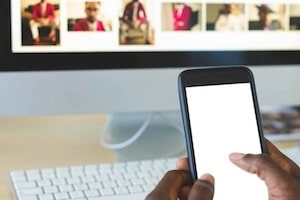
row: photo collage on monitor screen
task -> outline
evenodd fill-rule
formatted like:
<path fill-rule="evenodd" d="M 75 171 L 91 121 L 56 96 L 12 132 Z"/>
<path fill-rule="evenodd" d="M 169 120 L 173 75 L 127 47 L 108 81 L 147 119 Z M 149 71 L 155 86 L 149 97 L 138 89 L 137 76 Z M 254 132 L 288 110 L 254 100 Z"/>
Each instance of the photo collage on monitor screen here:
<path fill-rule="evenodd" d="M 157 51 L 180 50 L 224 50 L 224 47 L 235 49 L 263 49 L 277 48 L 269 45 L 273 39 L 278 44 L 278 48 L 299 48 L 300 26 L 300 4 L 295 1 L 216 1 L 190 0 L 186 1 L 170 0 L 87 0 L 18 0 L 11 1 L 12 46 L 14 52 L 88 51 Z M 246 37 L 249 44 L 244 45 Z M 268 37 L 264 33 L 269 30 Z M 286 38 L 287 34 L 292 37 Z M 259 40 L 263 42 L 254 42 Z"/>

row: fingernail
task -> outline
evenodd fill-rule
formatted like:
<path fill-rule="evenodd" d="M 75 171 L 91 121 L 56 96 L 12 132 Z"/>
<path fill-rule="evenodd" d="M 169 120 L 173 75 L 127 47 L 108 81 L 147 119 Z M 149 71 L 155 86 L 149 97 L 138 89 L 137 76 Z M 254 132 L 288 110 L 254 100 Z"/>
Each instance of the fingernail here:
<path fill-rule="evenodd" d="M 239 160 L 243 158 L 246 154 L 240 153 L 231 153 L 229 156 L 231 160 Z"/>
<path fill-rule="evenodd" d="M 204 174 L 202 175 L 201 175 L 200 179 L 206 179 L 211 176 L 208 174 Z"/>
<path fill-rule="evenodd" d="M 210 174 L 204 174 L 202 175 L 201 175 L 200 179 L 209 181 L 209 182 L 213 184 L 214 182 L 214 177 Z"/>

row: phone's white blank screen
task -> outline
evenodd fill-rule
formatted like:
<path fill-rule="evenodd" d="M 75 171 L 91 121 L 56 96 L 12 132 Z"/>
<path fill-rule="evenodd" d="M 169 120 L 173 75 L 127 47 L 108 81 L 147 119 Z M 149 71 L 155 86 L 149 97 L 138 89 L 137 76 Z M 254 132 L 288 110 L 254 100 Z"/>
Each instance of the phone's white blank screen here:
<path fill-rule="evenodd" d="M 202 86 L 194 86 L 186 88 L 186 92 L 187 100 L 195 159 L 197 173 L 199 177 L 204 173 L 211 173 L 215 178 L 215 191 L 214 200 L 264 200 L 268 199 L 266 185 L 257 176 L 244 171 L 232 164 L 229 158 L 229 154 L 233 152 L 248 153 L 257 154 L 262 153 L 253 100 L 250 83 L 238 83 L 234 84 L 229 84 Z"/>

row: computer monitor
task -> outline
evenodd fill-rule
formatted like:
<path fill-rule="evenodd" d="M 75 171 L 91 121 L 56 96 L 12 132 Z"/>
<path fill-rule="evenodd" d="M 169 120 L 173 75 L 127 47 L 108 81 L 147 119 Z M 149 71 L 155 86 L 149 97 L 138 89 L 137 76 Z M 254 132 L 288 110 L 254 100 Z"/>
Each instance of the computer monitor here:
<path fill-rule="evenodd" d="M 299 30 L 300 4 L 296 1 L 279 1 L 274 3 L 267 1 L 240 1 L 236 3 L 229 1 L 162 1 L 140 0 L 141 6 L 139 13 L 140 23 L 135 27 L 128 26 L 128 11 L 131 0 L 109 0 L 91 1 L 97 5 L 86 5 L 86 0 L 46 0 L 53 5 L 47 12 L 56 16 L 46 27 L 34 21 L 34 6 L 40 0 L 1 1 L 2 24 L 6 27 L 2 29 L 5 59 L 1 66 L 3 81 L 10 82 L 10 87 L 2 99 L 8 104 L 1 110 L 2 114 L 39 114 L 134 111 L 169 110 L 178 109 L 176 78 L 179 72 L 188 67 L 195 67 L 225 65 L 246 65 L 252 67 L 257 76 L 259 95 L 263 104 L 297 103 L 300 98 L 294 93 L 289 93 L 284 89 L 299 82 L 292 77 L 298 69 L 300 50 Z M 75 30 L 75 23 L 96 12 L 102 26 L 102 30 L 96 31 Z M 262 12 L 270 14 L 269 25 L 263 27 L 258 14 Z M 231 26 L 221 26 L 227 16 L 234 22 Z M 241 14 L 236 17 L 229 15 L 229 9 Z M 287 71 L 291 73 L 286 80 L 280 77 Z M 47 91 L 51 91 L 53 97 L 50 103 Z M 20 85 L 25 87 L 20 91 L 14 92 Z M 55 34 L 55 38 L 50 38 L 51 29 Z M 285 95 L 278 95 L 277 91 L 284 92 Z M 276 29 L 267 31 L 262 29 Z"/>
<path fill-rule="evenodd" d="M 164 1 L 140 0 L 141 6 L 130 4 L 131 0 L 111 0 L 89 1 L 93 6 L 82 0 L 47 0 L 56 16 L 45 28 L 33 18 L 34 5 L 40 0 L 0 1 L 3 29 L 4 55 L 5 59 L 1 66 L 0 81 L 1 106 L 0 116 L 31 115 L 132 112 L 179 111 L 177 92 L 177 75 L 185 68 L 224 65 L 247 65 L 253 70 L 257 84 L 260 105 L 281 104 L 299 104 L 300 94 L 297 90 L 300 81 L 297 75 L 300 74 L 299 58 L 300 54 L 300 28 L 299 24 L 300 14 L 300 4 L 296 1 L 245 1 L 187 1 Z M 97 12 L 101 25 L 91 26 L 99 31 L 82 30 L 75 24 L 84 22 L 88 14 Z M 140 23 L 128 23 L 134 18 L 128 13 L 133 7 L 139 8 L 135 20 L 139 19 Z M 266 24 L 258 17 L 263 14 L 270 16 Z M 225 26 L 224 22 L 228 17 L 234 22 L 232 26 Z M 231 12 L 240 13 L 239 17 L 231 16 Z"/>
<path fill-rule="evenodd" d="M 34 6 L 41 0 L 16 0 L 2 3 L 6 22 L 4 32 L 8 34 L 8 42 L 10 65 L 6 70 L 42 70 L 75 69 L 150 68 L 180 67 L 237 64 L 258 65 L 298 64 L 296 57 L 299 53 L 299 32 L 300 4 L 295 1 L 284 1 L 271 4 L 254 1 L 241 1 L 237 3 L 224 1 L 161 1 L 139 0 L 137 6 L 137 19 L 135 23 L 131 22 L 134 0 L 97 0 L 93 1 L 77 0 L 46 0 L 53 5 L 44 12 L 50 17 L 44 25 L 38 22 L 41 9 Z M 97 31 L 88 30 L 92 20 Z M 228 17 L 229 23 L 225 22 Z"/>

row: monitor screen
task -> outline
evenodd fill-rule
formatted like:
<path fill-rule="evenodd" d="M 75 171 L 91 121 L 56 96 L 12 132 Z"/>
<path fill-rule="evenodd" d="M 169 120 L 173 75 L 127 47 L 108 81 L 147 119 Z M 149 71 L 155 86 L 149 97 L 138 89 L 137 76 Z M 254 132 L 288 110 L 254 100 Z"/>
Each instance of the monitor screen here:
<path fill-rule="evenodd" d="M 5 5 L 7 17 L 8 57 L 10 66 L 16 70 L 21 69 L 73 69 L 110 68 L 169 67 L 173 67 L 244 64 L 248 65 L 283 64 L 297 64 L 300 53 L 300 4 L 297 0 L 281 1 L 237 1 L 199 0 L 195 1 L 162 0 L 158 1 L 148 0 L 94 0 L 90 1 L 82 0 L 18 0 L 12 1 Z"/>

